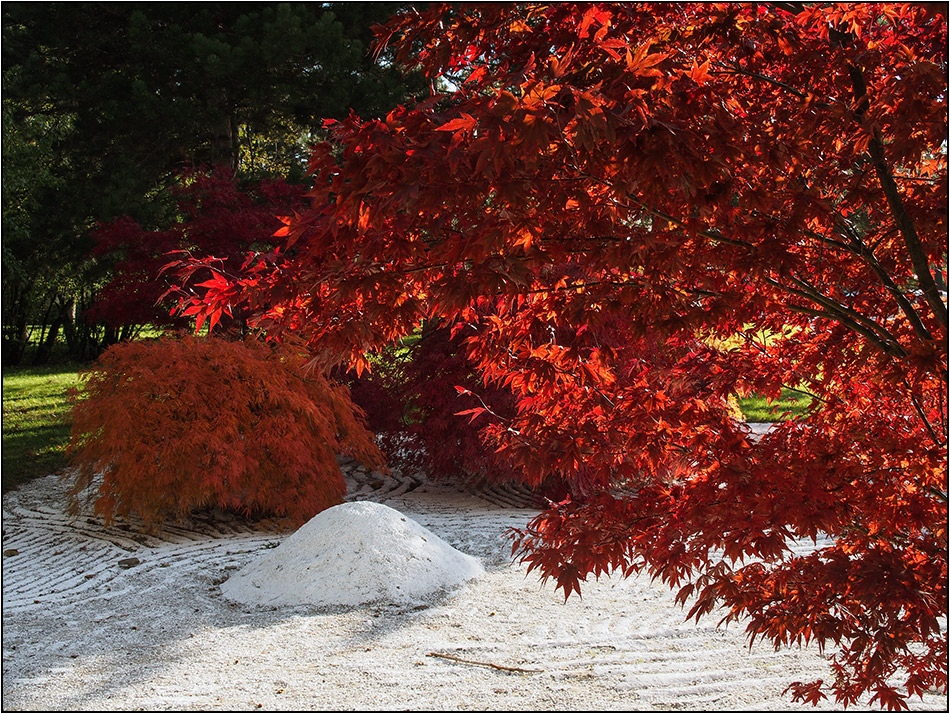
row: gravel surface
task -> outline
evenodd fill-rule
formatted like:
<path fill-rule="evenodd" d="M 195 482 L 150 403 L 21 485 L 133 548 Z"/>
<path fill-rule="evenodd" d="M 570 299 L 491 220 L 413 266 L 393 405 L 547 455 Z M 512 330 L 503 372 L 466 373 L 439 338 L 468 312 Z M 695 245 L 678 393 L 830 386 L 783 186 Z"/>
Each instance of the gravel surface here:
<path fill-rule="evenodd" d="M 812 709 L 791 703 L 782 692 L 791 681 L 828 678 L 828 665 L 815 649 L 773 650 L 759 645 L 750 650 L 739 626 L 717 630 L 714 619 L 688 623 L 669 590 L 646 578 L 601 578 L 565 603 L 562 595 L 511 560 L 507 529 L 524 525 L 533 514 L 530 495 L 516 488 L 493 488 L 464 493 L 413 477 L 383 477 L 347 465 L 350 500 L 372 500 L 404 513 L 460 551 L 480 559 L 485 574 L 421 602 L 399 605 L 383 602 L 352 607 L 238 605 L 224 598 L 220 587 L 233 573 L 284 541 L 289 534 L 270 521 L 251 523 L 214 512 L 143 535 L 133 523 L 106 527 L 89 513 L 73 520 L 64 516 L 64 486 L 55 476 L 37 480 L 3 496 L 3 710 L 461 710 L 769 710 Z M 947 711 L 947 696 L 935 694 L 910 702 L 914 710 Z"/>

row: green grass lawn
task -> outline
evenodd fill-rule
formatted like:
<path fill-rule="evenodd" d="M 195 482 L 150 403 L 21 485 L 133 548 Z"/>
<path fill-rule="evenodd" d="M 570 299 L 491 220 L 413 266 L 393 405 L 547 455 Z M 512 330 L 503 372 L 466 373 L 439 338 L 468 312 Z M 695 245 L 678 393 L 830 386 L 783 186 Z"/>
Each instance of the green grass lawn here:
<path fill-rule="evenodd" d="M 769 422 L 784 421 L 802 415 L 809 406 L 811 400 L 808 396 L 783 388 L 780 399 L 770 402 L 763 397 L 756 395 L 737 399 L 740 409 L 748 422 Z"/>
<path fill-rule="evenodd" d="M 5 492 L 33 478 L 53 473 L 65 465 L 63 449 L 69 437 L 67 390 L 79 384 L 78 375 L 79 366 L 72 364 L 57 364 L 38 367 L 15 367 L 2 370 L 2 474 L 0 484 Z"/>

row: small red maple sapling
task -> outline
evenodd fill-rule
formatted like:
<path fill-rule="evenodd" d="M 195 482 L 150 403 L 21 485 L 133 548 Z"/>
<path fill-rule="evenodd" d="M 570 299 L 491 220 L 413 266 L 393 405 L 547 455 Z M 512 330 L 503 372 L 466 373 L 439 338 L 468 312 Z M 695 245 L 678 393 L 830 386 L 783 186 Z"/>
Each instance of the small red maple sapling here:
<path fill-rule="evenodd" d="M 115 344 L 84 374 L 85 384 L 73 397 L 72 434 L 68 448 L 74 468 L 71 510 L 77 513 L 81 495 L 92 487 L 96 511 L 110 523 L 114 517 L 140 516 L 148 525 L 207 506 L 286 517 L 299 525 L 323 509 L 341 503 L 346 490 L 336 454 L 348 454 L 370 468 L 383 468 L 383 458 L 346 389 L 316 373 L 304 376 L 301 358 L 288 350 L 277 350 L 251 339 L 238 343 L 215 337 L 185 337 Z"/>

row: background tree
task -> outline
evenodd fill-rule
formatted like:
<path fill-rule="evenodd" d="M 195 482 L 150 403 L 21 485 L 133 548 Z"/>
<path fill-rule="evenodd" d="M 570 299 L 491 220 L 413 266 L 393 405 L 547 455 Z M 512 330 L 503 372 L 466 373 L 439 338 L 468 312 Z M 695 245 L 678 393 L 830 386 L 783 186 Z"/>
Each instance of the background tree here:
<path fill-rule="evenodd" d="M 287 216 L 305 207 L 304 187 L 276 179 L 239 182 L 233 171 L 225 166 L 212 170 L 183 172 L 180 183 L 169 188 L 180 219 L 165 230 L 146 230 L 128 216 L 100 226 L 91 233 L 94 240 L 93 256 L 106 258 L 114 266 L 111 275 L 99 289 L 87 315 L 90 320 L 103 324 L 111 342 L 130 338 L 143 326 L 185 328 L 190 318 L 173 312 L 174 302 L 166 297 L 170 284 L 160 276 L 174 253 L 185 253 L 192 256 L 214 256 L 220 259 L 223 267 L 233 271 L 239 269 L 249 252 L 272 250 L 275 246 L 273 234 L 281 225 L 278 216 Z M 233 325 L 241 332 L 243 322 L 238 314 Z"/>
<path fill-rule="evenodd" d="M 233 3 L 167 4 L 11 2 L 3 6 L 4 176 L 19 176 L 18 203 L 11 209 L 5 188 L 4 214 L 16 215 L 19 237 L 4 246 L 4 324 L 13 336 L 22 324 L 42 321 L 48 305 L 53 305 L 47 323 L 74 327 L 73 315 L 90 301 L 56 276 L 69 275 L 90 294 L 106 273 L 101 261 L 88 262 L 92 242 L 88 231 L 98 223 L 127 215 L 146 230 L 167 228 L 176 216 L 166 191 L 185 167 L 223 164 L 242 176 L 300 178 L 304 173 L 308 142 L 317 137 L 324 117 L 344 118 L 353 108 L 364 116 L 379 116 L 420 85 L 382 57 L 377 60 L 369 52 L 372 24 L 386 19 L 398 7 L 382 3 Z M 22 354 L 23 341 L 20 336 L 11 344 L 10 357 Z M 25 279 L 23 275 L 50 275 L 44 283 Z M 42 169 L 34 174 L 31 163 L 42 162 Z"/>
<path fill-rule="evenodd" d="M 285 260 L 221 280 L 193 308 L 209 315 L 243 301 L 272 336 L 289 330 L 309 340 L 316 363 L 368 367 L 366 352 L 410 334 L 423 319 L 473 329 L 465 346 L 486 387 L 507 389 L 516 413 L 501 420 L 484 407 L 469 414 L 489 420 L 481 435 L 531 483 L 555 476 L 571 483 L 572 497 L 545 510 L 515 541 L 517 552 L 570 595 L 590 574 L 647 572 L 675 588 L 697 618 L 724 606 L 726 621 L 744 617 L 750 640 L 835 646 L 833 682 L 793 683 L 792 695 L 813 703 L 829 695 L 849 705 L 865 694 L 888 709 L 904 707 L 906 697 L 946 684 L 947 635 L 937 620 L 947 610 L 947 305 L 939 274 L 946 274 L 946 21 L 943 12 L 919 5 L 680 4 L 445 6 L 404 14 L 383 37 L 432 79 L 451 74 L 454 91 L 371 122 L 351 117 L 335 126 L 336 145 L 319 145 L 314 155 L 313 207 L 286 226 Z M 728 395 L 751 389 L 776 396 L 783 386 L 811 394 L 811 410 L 757 440 L 728 407 Z"/>
<path fill-rule="evenodd" d="M 3 281 L 3 364 L 18 363 L 23 356 L 29 337 L 29 318 L 39 313 L 43 324 L 50 325 L 52 313 L 57 310 L 62 312 L 69 300 L 59 288 L 72 282 L 71 277 L 81 272 L 81 267 L 69 259 L 72 255 L 66 236 L 74 235 L 76 226 L 62 224 L 62 215 L 41 210 L 43 206 L 54 203 L 58 193 L 66 189 L 54 170 L 57 160 L 56 144 L 68 131 L 68 123 L 40 115 L 17 122 L 13 117 L 12 104 L 3 99 L 2 259 Z M 56 337 L 54 330 L 43 330 L 38 339 L 41 355 Z M 51 236 L 42 247 L 34 241 L 37 234 Z"/>

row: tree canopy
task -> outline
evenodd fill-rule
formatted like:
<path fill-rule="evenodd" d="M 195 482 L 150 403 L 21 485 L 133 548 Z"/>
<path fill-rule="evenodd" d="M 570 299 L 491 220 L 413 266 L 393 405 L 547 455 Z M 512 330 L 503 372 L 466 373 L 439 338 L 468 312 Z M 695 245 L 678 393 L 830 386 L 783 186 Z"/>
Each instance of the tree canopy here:
<path fill-rule="evenodd" d="M 937 620 L 947 609 L 947 313 L 946 17 L 938 7 L 886 4 L 566 4 L 447 5 L 405 12 L 382 33 L 380 42 L 432 79 L 450 78 L 452 91 L 368 121 L 353 116 L 332 125 L 335 143 L 319 145 L 312 158 L 312 207 L 288 220 L 281 249 L 237 273 L 217 268 L 207 293 L 185 305 L 214 321 L 240 303 L 272 339 L 293 333 L 308 341 L 316 364 L 368 368 L 367 353 L 413 332 L 422 320 L 437 321 L 460 337 L 485 390 L 504 389 L 515 406 L 500 414 L 487 402 L 462 411 L 480 426 L 482 437 L 530 483 L 556 477 L 570 484 L 570 497 L 552 505 L 515 538 L 516 553 L 571 595 L 591 574 L 647 572 L 669 584 L 697 618 L 725 607 L 725 620 L 745 619 L 750 640 L 835 647 L 832 682 L 793 683 L 793 697 L 814 703 L 829 695 L 848 705 L 867 693 L 879 705 L 899 709 L 908 697 L 946 684 L 947 635 Z M 727 396 L 752 390 L 776 396 L 783 386 L 812 395 L 809 413 L 776 426 L 758 440 L 728 406 Z M 193 261 L 186 273 L 206 276 L 214 261 Z"/>

